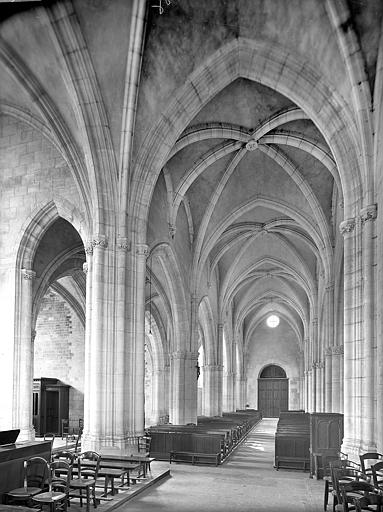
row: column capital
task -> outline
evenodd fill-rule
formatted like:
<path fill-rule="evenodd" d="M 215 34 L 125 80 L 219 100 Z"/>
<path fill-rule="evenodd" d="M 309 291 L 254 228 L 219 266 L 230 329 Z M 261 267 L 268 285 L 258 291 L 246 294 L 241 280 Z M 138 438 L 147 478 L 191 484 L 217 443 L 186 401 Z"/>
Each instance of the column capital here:
<path fill-rule="evenodd" d="M 106 249 L 108 246 L 108 239 L 106 235 L 96 234 L 98 235 L 95 235 L 92 241 L 92 245 L 95 250 L 95 248 L 99 248 Z"/>
<path fill-rule="evenodd" d="M 334 282 L 328 282 L 325 287 L 325 290 L 328 292 L 332 292 L 334 289 Z"/>
<path fill-rule="evenodd" d="M 337 345 L 332 347 L 332 353 L 336 355 L 343 355 L 344 353 L 344 346 L 342 345 Z"/>
<path fill-rule="evenodd" d="M 136 243 L 135 246 L 135 251 L 138 256 L 145 256 L 146 259 L 149 255 L 149 247 L 147 244 L 141 243 Z"/>
<path fill-rule="evenodd" d="M 85 253 L 90 256 L 91 255 L 93 254 L 93 246 L 92 241 L 88 241 L 85 246 Z"/>
<path fill-rule="evenodd" d="M 182 350 L 178 350 L 180 351 L 175 351 L 171 353 L 172 360 L 173 359 L 193 359 L 198 360 L 198 352 L 188 351 Z"/>
<path fill-rule="evenodd" d="M 364 223 L 371 220 L 375 220 L 377 216 L 377 205 L 376 203 L 366 206 L 360 210 L 360 216 L 362 223 Z"/>
<path fill-rule="evenodd" d="M 131 241 L 126 237 L 117 237 L 116 245 L 119 250 L 128 252 L 131 251 Z"/>
<path fill-rule="evenodd" d="M 176 232 L 176 226 L 174 224 L 168 223 L 168 231 L 169 237 L 172 241 L 174 239 Z"/>
<path fill-rule="evenodd" d="M 21 268 L 21 272 L 23 279 L 28 280 L 32 280 L 36 278 L 36 272 L 32 270 L 28 269 Z"/>
<path fill-rule="evenodd" d="M 333 353 L 333 347 L 329 346 L 325 349 L 325 356 L 331 356 Z"/>
<path fill-rule="evenodd" d="M 89 268 L 89 264 L 86 262 L 84 262 L 83 265 L 83 271 L 86 275 L 88 272 Z"/>
<path fill-rule="evenodd" d="M 355 228 L 356 222 L 355 218 L 350 218 L 343 221 L 339 224 L 339 229 L 341 234 L 345 236 L 347 233 L 351 233 Z"/>

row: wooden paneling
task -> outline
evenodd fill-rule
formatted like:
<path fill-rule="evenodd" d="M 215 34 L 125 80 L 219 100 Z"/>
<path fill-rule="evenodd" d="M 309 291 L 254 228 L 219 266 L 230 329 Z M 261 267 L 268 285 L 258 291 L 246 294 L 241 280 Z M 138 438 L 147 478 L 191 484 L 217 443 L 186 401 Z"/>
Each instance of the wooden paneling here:
<path fill-rule="evenodd" d="M 310 469 L 311 475 L 317 478 L 323 478 L 324 469 L 331 460 L 338 458 L 343 438 L 343 415 L 336 413 L 312 413 L 310 416 L 310 452 L 311 456 Z"/>
<path fill-rule="evenodd" d="M 0 501 L 2 504 L 4 493 L 16 488 L 23 486 L 24 464 L 24 460 L 34 456 L 39 456 L 44 458 L 48 461 L 50 460 L 51 452 L 51 442 L 32 442 L 16 443 L 14 447 L 0 447 Z"/>

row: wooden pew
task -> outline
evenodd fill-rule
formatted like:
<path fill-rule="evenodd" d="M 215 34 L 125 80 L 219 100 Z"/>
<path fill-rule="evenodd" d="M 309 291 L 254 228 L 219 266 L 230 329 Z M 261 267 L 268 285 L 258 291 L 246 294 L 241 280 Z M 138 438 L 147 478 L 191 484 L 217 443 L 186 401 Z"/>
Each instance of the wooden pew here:
<path fill-rule="evenodd" d="M 275 436 L 275 469 L 283 468 L 307 470 L 310 468 L 310 414 L 299 411 L 290 411 L 286 412 L 281 412 Z"/>
<path fill-rule="evenodd" d="M 185 461 L 196 463 L 220 463 L 229 455 L 232 450 L 244 437 L 253 426 L 262 418 L 258 411 L 252 410 L 226 413 L 221 417 L 198 417 L 198 425 L 159 425 L 150 427 L 146 434 L 151 437 L 151 455 L 160 460 Z"/>

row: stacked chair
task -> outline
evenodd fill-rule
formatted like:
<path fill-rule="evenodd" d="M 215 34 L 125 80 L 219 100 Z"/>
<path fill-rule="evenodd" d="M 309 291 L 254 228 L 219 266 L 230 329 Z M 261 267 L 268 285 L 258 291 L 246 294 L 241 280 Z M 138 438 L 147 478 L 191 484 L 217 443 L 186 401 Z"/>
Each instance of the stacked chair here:
<path fill-rule="evenodd" d="M 79 498 L 81 508 L 85 499 L 87 512 L 89 512 L 91 501 L 96 509 L 97 501 L 95 490 L 100 464 L 101 457 L 98 453 L 90 451 L 82 453 L 77 453 L 66 450 L 53 452 L 50 463 L 43 457 L 32 457 L 24 462 L 24 486 L 9 491 L 6 495 L 6 504 L 11 505 L 21 506 L 47 510 L 51 512 L 66 512 L 72 498 Z"/>
<path fill-rule="evenodd" d="M 332 489 L 333 503 L 333 512 L 346 512 L 353 511 L 360 512 L 364 511 L 377 512 L 383 512 L 383 454 L 372 452 L 368 452 L 360 455 L 360 465 L 345 458 L 330 462 L 330 477 L 327 485 Z M 325 511 L 327 506 L 325 490 L 325 507 Z"/>
<path fill-rule="evenodd" d="M 361 471 L 365 474 L 371 479 L 372 477 L 372 465 L 373 465 L 380 461 L 383 461 L 383 454 L 382 454 L 375 452 L 367 452 L 365 453 L 360 455 L 360 463 Z"/>
<path fill-rule="evenodd" d="M 334 490 L 332 476 L 332 469 L 337 468 L 344 468 L 348 467 L 353 468 L 359 470 L 360 468 L 359 464 L 357 464 L 349 460 L 347 454 L 339 452 L 337 456 L 326 457 L 325 463 L 322 469 L 324 474 L 323 479 L 325 484 L 324 491 L 324 509 L 326 512 L 328 504 L 329 496 Z"/>

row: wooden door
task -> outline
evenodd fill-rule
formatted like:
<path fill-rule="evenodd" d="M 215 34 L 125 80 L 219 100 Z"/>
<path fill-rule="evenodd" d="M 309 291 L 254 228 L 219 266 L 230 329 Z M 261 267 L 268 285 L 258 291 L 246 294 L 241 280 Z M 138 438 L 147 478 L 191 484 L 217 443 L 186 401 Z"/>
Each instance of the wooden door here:
<path fill-rule="evenodd" d="M 51 433 L 57 433 L 60 431 L 59 426 L 59 395 L 58 391 L 50 391 L 46 390 L 46 432 Z"/>
<path fill-rule="evenodd" d="M 263 417 L 279 417 L 280 411 L 288 411 L 288 378 L 260 378 L 258 381 L 258 409 L 262 414 Z"/>

